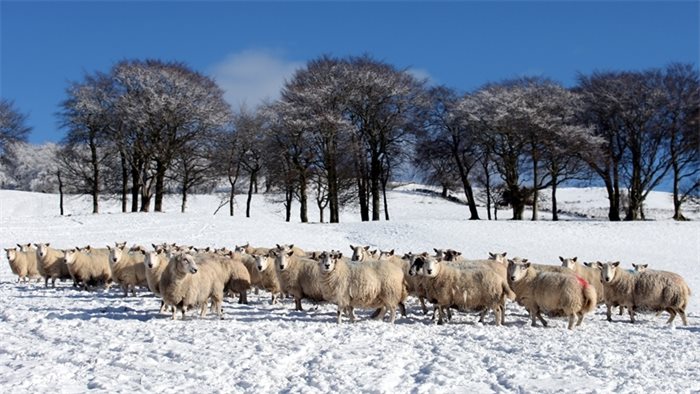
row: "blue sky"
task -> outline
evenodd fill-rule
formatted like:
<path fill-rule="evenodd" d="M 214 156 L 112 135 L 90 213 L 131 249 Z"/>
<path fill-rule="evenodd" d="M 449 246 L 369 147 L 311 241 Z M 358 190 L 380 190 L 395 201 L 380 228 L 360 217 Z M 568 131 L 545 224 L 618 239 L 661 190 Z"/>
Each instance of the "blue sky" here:
<path fill-rule="evenodd" d="M 215 78 L 227 92 L 226 98 L 235 106 L 243 102 L 253 106 L 266 97 L 274 98 L 285 78 L 308 60 L 325 53 L 340 56 L 366 53 L 436 82 L 467 92 L 489 81 L 525 75 L 545 75 L 571 87 L 577 72 L 587 73 L 594 70 L 637 69 L 663 66 L 672 61 L 699 63 L 699 5 L 698 1 L 674 2 L 371 2 L 84 2 L 16 2 L 3 0 L 0 4 L 1 23 L 0 95 L 13 101 L 22 112 L 29 114 L 28 124 L 34 128 L 29 142 L 59 141 L 63 135 L 55 117 L 69 81 L 80 80 L 85 72 L 108 71 L 114 62 L 128 58 L 156 58 L 181 61 Z"/>

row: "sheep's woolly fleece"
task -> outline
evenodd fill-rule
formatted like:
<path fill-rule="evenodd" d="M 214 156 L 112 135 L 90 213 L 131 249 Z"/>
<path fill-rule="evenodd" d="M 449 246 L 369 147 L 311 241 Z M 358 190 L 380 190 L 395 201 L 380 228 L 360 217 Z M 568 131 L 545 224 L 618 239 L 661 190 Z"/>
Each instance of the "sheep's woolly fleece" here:
<path fill-rule="evenodd" d="M 339 225 L 283 223 L 283 208 L 271 205 L 261 196 L 254 196 L 251 219 L 226 216 L 224 209 L 214 216 L 219 196 L 191 196 L 187 214 L 180 214 L 178 199 L 166 200 L 166 214 L 120 214 L 118 202 L 102 202 L 103 215 L 89 215 L 90 202 L 85 198 L 67 198 L 67 216 L 57 216 L 57 196 L 0 190 L 0 239 L 5 247 L 28 242 L 48 242 L 59 248 L 88 244 L 99 247 L 121 240 L 147 245 L 166 241 L 206 246 L 295 244 L 308 250 L 339 249 L 348 254 L 350 242 L 403 252 L 450 248 L 462 251 L 465 258 L 486 258 L 489 251 L 524 257 L 539 263 L 560 264 L 558 256 L 578 256 L 580 261 L 621 260 L 625 268 L 636 262 L 682 274 L 693 292 L 688 310 L 689 327 L 664 325 L 668 316 L 639 315 L 637 325 L 618 318 L 613 324 L 605 321 L 605 306 L 600 306 L 574 331 L 566 330 L 566 320 L 550 318 L 550 328 L 530 327 L 526 311 L 510 302 L 504 327 L 476 323 L 477 315 L 456 313 L 452 322 L 439 327 L 421 313 L 416 299 L 408 298 L 409 318 L 398 318 L 395 325 L 368 320 L 371 311 L 357 310 L 359 322 L 335 324 L 335 306 L 304 303 L 305 312 L 294 312 L 290 298 L 271 306 L 268 293 L 250 294 L 250 305 L 238 305 L 233 298 L 224 303 L 225 319 L 191 317 L 183 321 L 170 321 L 168 314 L 158 315 L 160 301 L 142 289 L 136 297 L 123 298 L 119 289 L 86 293 L 72 289 L 68 282 L 57 282 L 58 289 L 44 289 L 43 284 L 17 284 L 3 253 L 0 265 L 0 386 L 5 392 L 83 391 L 87 390 L 175 392 L 189 391 L 280 392 L 448 392 L 700 392 L 700 222 L 670 222 L 670 197 L 659 193 L 651 194 L 646 215 L 659 220 L 634 224 L 580 220 L 574 215 L 563 215 L 569 222 L 466 221 L 466 207 L 406 189 L 389 193 L 391 222 L 359 223 L 355 211 L 343 212 Z M 563 190 L 559 199 L 562 210 L 604 216 L 605 196 L 601 189 Z M 509 212 L 501 211 L 498 218 L 509 218 Z M 239 213 L 246 199 L 238 199 Z"/>

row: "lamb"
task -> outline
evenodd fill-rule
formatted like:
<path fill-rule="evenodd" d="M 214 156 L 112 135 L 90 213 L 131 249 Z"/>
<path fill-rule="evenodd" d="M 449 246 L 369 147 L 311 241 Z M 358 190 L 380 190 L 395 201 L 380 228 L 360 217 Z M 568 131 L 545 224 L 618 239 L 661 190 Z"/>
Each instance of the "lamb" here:
<path fill-rule="evenodd" d="M 120 245 L 118 242 L 116 247 L 107 246 L 110 252 L 109 257 L 109 263 L 112 270 L 112 279 L 123 289 L 125 298 L 128 294 L 130 288 L 132 293 L 135 297 L 135 287 L 138 286 L 148 287 L 144 262 L 145 254 L 133 251 L 127 251 L 124 243 Z"/>
<path fill-rule="evenodd" d="M 30 279 L 40 278 L 37 263 L 36 251 L 24 245 L 19 245 L 18 243 L 19 250 L 12 248 L 6 248 L 8 262 L 13 273 L 18 276 L 18 282 L 22 280 L 27 281 Z"/>
<path fill-rule="evenodd" d="M 79 248 L 75 248 L 66 250 L 64 256 L 70 274 L 75 284 L 82 285 L 84 290 L 88 291 L 90 286 L 95 286 L 99 284 L 103 284 L 106 290 L 109 290 L 112 282 L 112 275 L 109 263 L 109 256 L 104 254 L 97 253 L 93 254 L 82 253 Z"/>
<path fill-rule="evenodd" d="M 275 260 L 275 267 L 281 287 L 283 293 L 289 294 L 293 296 L 295 300 L 295 310 L 299 311 L 303 310 L 301 300 L 305 298 L 316 302 L 324 300 L 321 283 L 321 273 L 317 262 L 308 258 L 295 255 L 293 251 L 283 252 L 279 250 L 271 250 L 270 252 Z"/>
<path fill-rule="evenodd" d="M 197 263 L 194 256 L 184 253 L 176 253 L 171 257 L 166 268 L 161 277 L 159 287 L 165 304 L 173 306 L 171 320 L 177 320 L 177 311 L 180 311 L 183 319 L 187 310 L 196 306 L 200 306 L 200 317 L 206 316 L 208 300 L 212 299 L 212 308 L 220 318 L 224 318 L 221 306 L 225 284 L 227 279 L 224 274 L 224 269 L 216 260 L 210 259 Z"/>
<path fill-rule="evenodd" d="M 71 276 L 64 258 L 64 251 L 55 249 L 50 247 L 50 243 L 37 243 L 36 245 L 37 268 L 39 273 L 45 280 L 45 287 L 48 287 L 48 283 L 49 279 L 52 279 L 52 287 L 55 287 L 55 283 L 56 279 L 64 280 L 73 278 Z"/>
<path fill-rule="evenodd" d="M 599 305 L 604 302 L 604 288 L 601 279 L 600 270 L 596 267 L 590 267 L 582 265 L 577 261 L 577 257 L 569 258 L 565 258 L 559 255 L 559 258 L 562 263 L 562 267 L 570 269 L 575 273 L 583 278 L 595 288 Z"/>
<path fill-rule="evenodd" d="M 489 267 L 471 267 L 467 268 L 455 266 L 447 262 L 427 256 L 418 256 L 414 264 L 423 265 L 421 272 L 426 279 L 425 285 L 428 299 L 438 306 L 439 317 L 438 324 L 444 324 L 444 308 L 454 307 L 467 310 L 493 311 L 496 325 L 502 325 L 502 308 L 505 298 L 515 298 L 505 279 Z"/>
<path fill-rule="evenodd" d="M 257 254 L 253 254 L 256 264 L 256 268 L 260 275 L 261 281 L 260 281 L 262 288 L 268 291 L 272 294 L 271 304 L 275 304 L 282 292 L 282 289 L 274 267 L 274 257 L 268 253 L 263 255 Z"/>
<path fill-rule="evenodd" d="M 337 304 L 337 323 L 341 322 L 342 313 L 346 312 L 350 317 L 351 322 L 355 322 L 354 308 L 379 308 L 390 311 L 390 323 L 394 324 L 397 306 L 404 301 L 407 295 L 401 268 L 393 264 L 385 264 L 377 261 L 365 262 L 361 264 L 351 264 L 342 259 L 342 253 L 336 252 L 323 252 L 319 259 L 319 266 L 321 273 L 322 292 L 325 299 Z M 380 318 L 384 313 L 377 313 L 375 317 Z"/>
<path fill-rule="evenodd" d="M 536 326 L 536 318 L 538 318 L 546 328 L 547 323 L 541 315 L 542 311 L 547 312 L 551 315 L 563 315 L 569 317 L 568 329 L 572 330 L 574 325 L 579 326 L 582 322 L 584 315 L 594 310 L 597 303 L 597 296 L 594 288 L 584 279 L 576 275 L 553 272 L 539 272 L 527 262 L 517 262 L 509 259 L 508 270 L 508 279 L 510 286 L 516 293 L 516 301 L 522 305 L 528 310 L 532 322 L 532 326 Z"/>

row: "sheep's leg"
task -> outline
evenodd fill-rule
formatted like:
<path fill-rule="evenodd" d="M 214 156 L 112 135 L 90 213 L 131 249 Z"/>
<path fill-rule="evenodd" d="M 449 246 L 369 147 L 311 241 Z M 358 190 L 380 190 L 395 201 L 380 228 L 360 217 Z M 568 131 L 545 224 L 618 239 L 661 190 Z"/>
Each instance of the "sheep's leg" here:
<path fill-rule="evenodd" d="M 52 280 L 52 287 L 54 288 L 56 287 L 55 284 L 57 278 L 55 277 L 53 277 Z"/>
<path fill-rule="evenodd" d="M 208 303 L 205 300 L 205 302 L 201 304 L 200 309 L 200 318 L 204 318 L 206 315 L 208 307 Z"/>
<path fill-rule="evenodd" d="M 569 316 L 568 329 L 571 330 L 573 329 L 575 322 L 576 318 L 576 314 L 574 313 L 570 315 Z"/>
<path fill-rule="evenodd" d="M 627 307 L 629 314 L 631 323 L 635 323 L 635 315 L 634 306 L 627 306 Z"/>
<path fill-rule="evenodd" d="M 450 321 L 452 320 L 452 311 L 450 306 L 446 307 L 447 318 L 449 322 Z"/>
<path fill-rule="evenodd" d="M 340 324 L 342 319 L 341 314 L 342 314 L 340 305 L 339 307 L 338 305 L 337 312 L 337 324 Z"/>
<path fill-rule="evenodd" d="M 545 321 L 545 320 L 541 314 L 541 313 L 538 308 L 537 314 L 536 314 L 538 319 L 541 321 L 544 327 L 547 327 L 548 325 L 547 321 Z"/>
<path fill-rule="evenodd" d="M 271 305 L 274 305 L 277 301 L 277 293 L 274 293 L 273 291 L 271 298 Z"/>
<path fill-rule="evenodd" d="M 608 322 L 612 322 L 612 317 L 611 319 L 612 313 L 612 307 L 610 304 L 606 304 L 607 309 L 606 313 L 607 319 Z M 620 306 L 620 312 L 622 312 L 622 306 Z"/>
<path fill-rule="evenodd" d="M 163 313 L 166 308 L 166 306 L 163 300 L 161 300 L 161 304 L 160 306 L 159 313 Z"/>
<path fill-rule="evenodd" d="M 172 310 L 172 315 L 171 320 L 177 320 L 177 309 L 179 308 L 173 307 Z M 183 317 L 184 315 L 184 310 L 183 312 Z"/>
<path fill-rule="evenodd" d="M 444 318 L 443 316 L 444 314 L 442 306 L 438 306 L 440 305 L 436 306 L 438 314 L 438 325 L 443 325 L 444 323 Z"/>
<path fill-rule="evenodd" d="M 486 308 L 481 311 L 479 316 L 480 316 L 478 321 L 479 323 L 483 323 L 486 315 L 488 311 L 488 308 Z M 495 311 L 494 312 L 495 314 Z"/>
<path fill-rule="evenodd" d="M 686 326 L 688 325 L 687 321 L 687 317 L 684 309 L 680 309 L 679 307 L 678 312 L 682 320 L 684 326 Z"/>
<path fill-rule="evenodd" d="M 390 313 L 390 323 L 393 324 L 394 324 L 395 319 L 396 315 L 396 307 L 389 307 Z"/>
<path fill-rule="evenodd" d="M 427 315 L 428 311 L 428 309 L 425 303 L 425 301 L 423 297 L 418 297 L 421 305 L 422 310 L 424 315 Z M 434 316 L 433 314 L 433 318 L 434 320 Z"/>
<path fill-rule="evenodd" d="M 131 285 L 131 290 L 132 296 L 134 296 L 135 298 L 136 294 L 135 291 L 136 285 Z"/>
<path fill-rule="evenodd" d="M 349 305 L 348 309 L 350 317 L 351 323 L 355 323 L 356 319 L 356 317 L 354 313 L 354 307 L 350 306 Z"/>
<path fill-rule="evenodd" d="M 528 310 L 531 320 L 531 325 L 532 327 L 536 327 L 537 326 L 536 319 L 537 313 L 536 309 L 532 309 L 534 310 Z"/>
<path fill-rule="evenodd" d="M 386 313 L 386 309 L 384 307 L 380 307 L 375 310 L 370 317 L 372 319 L 378 320 L 379 319 L 383 319 Z"/>
<path fill-rule="evenodd" d="M 238 303 L 241 304 L 247 304 L 247 291 L 243 291 L 239 293 L 239 299 Z"/>
<path fill-rule="evenodd" d="M 622 316 L 624 312 L 624 306 L 620 305 L 619 308 L 619 315 Z"/>
<path fill-rule="evenodd" d="M 301 303 L 301 298 L 299 298 L 295 297 L 295 310 L 298 311 L 303 311 Z"/>
<path fill-rule="evenodd" d="M 404 303 L 402 302 L 401 301 L 398 305 L 401 314 L 404 319 L 407 315 L 406 314 L 406 308 Z"/>
<path fill-rule="evenodd" d="M 45 287 L 48 288 L 49 277 L 45 277 Z"/>
<path fill-rule="evenodd" d="M 580 312 L 578 315 L 578 320 L 576 325 L 579 326 L 580 326 L 583 320 L 584 316 L 583 312 Z"/>
<path fill-rule="evenodd" d="M 502 313 L 501 306 L 499 305 L 494 308 L 493 307 L 493 312 L 495 321 L 494 321 L 496 326 L 500 326 L 502 323 Z"/>
<path fill-rule="evenodd" d="M 505 297 L 504 297 L 500 306 L 501 308 L 501 324 L 503 324 L 505 323 L 505 319 L 506 306 L 506 302 Z"/>
<path fill-rule="evenodd" d="M 669 319 L 667 320 L 666 324 L 671 324 L 675 318 L 676 317 L 676 313 L 674 309 L 670 308 L 667 308 L 666 310 L 670 315 Z"/>
<path fill-rule="evenodd" d="M 128 285 L 121 285 L 121 287 L 124 293 L 123 296 L 126 297 L 128 296 Z"/>

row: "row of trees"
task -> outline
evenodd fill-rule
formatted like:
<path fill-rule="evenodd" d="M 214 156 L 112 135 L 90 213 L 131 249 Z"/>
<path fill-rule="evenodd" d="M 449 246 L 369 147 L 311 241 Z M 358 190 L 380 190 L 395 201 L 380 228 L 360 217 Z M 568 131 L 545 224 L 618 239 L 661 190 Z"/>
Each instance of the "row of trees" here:
<path fill-rule="evenodd" d="M 164 194 L 181 192 L 183 212 L 189 191 L 209 192 L 227 180 L 229 214 L 234 215 L 234 194 L 240 187 L 248 190 L 246 214 L 251 215 L 251 195 L 258 192 L 259 183 L 286 207 L 286 220 L 291 220 L 291 205 L 298 200 L 301 222 L 307 222 L 310 200 L 318 204 L 321 222 L 328 207 L 331 222 L 338 222 L 342 206 L 358 203 L 362 221 L 391 218 L 385 191 L 401 166 L 419 169 L 427 182 L 441 186 L 445 195 L 450 191 L 465 193 L 470 219 L 480 219 L 476 202 L 485 201 L 489 220 L 499 205 L 511 205 L 514 219 L 522 219 L 526 204 L 533 207 L 532 220 L 538 217 L 539 191 L 551 187 L 553 216 L 557 220 L 556 187 L 572 179 L 601 181 L 608 193 L 610 221 L 644 219 L 644 201 L 649 192 L 669 177 L 673 181 L 674 219 L 683 220 L 682 204 L 700 190 L 700 135 L 699 128 L 700 86 L 698 72 L 692 65 L 672 64 L 665 68 L 630 72 L 600 72 L 579 76 L 577 85 L 570 90 L 547 78 L 523 78 L 488 84 L 465 95 L 446 87 L 432 87 L 403 70 L 366 56 L 342 58 L 323 57 L 310 61 L 284 84 L 279 99 L 252 109 L 243 108 L 233 113 L 215 81 L 180 64 L 157 61 L 125 61 L 116 64 L 109 72 L 86 75 L 83 81 L 70 84 L 59 115 L 67 134 L 60 149 L 58 170 L 70 191 L 93 195 L 93 212 L 99 212 L 99 194 L 120 194 L 123 211 L 144 211 L 161 209 Z M 23 117 L 4 100 L 2 110 L 13 115 L 15 127 L 3 125 L 0 152 L 9 141 L 27 138 Z"/>

